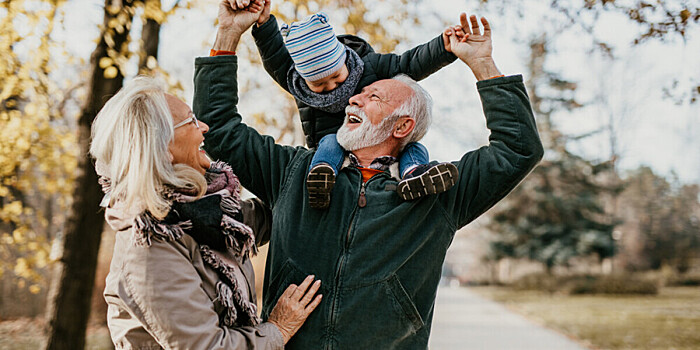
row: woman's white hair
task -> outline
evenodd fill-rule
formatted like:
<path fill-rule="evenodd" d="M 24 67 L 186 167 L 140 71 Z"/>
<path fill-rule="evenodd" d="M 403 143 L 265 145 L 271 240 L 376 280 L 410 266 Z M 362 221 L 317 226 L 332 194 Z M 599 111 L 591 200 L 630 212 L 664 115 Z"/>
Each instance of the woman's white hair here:
<path fill-rule="evenodd" d="M 405 84 L 412 89 L 413 93 L 404 103 L 393 111 L 390 117 L 395 120 L 402 116 L 409 116 L 415 120 L 415 126 L 412 132 L 401 141 L 401 150 L 410 142 L 416 142 L 422 139 L 428 130 L 432 120 L 432 110 L 433 102 L 429 93 L 414 80 L 405 74 L 400 74 L 391 78 Z"/>
<path fill-rule="evenodd" d="M 205 177 L 190 166 L 179 164 L 173 165 L 168 147 L 174 138 L 173 118 L 165 97 L 164 88 L 154 78 L 144 77 L 136 77 L 109 100 L 98 114 L 92 126 L 90 154 L 96 159 L 96 169 L 99 174 L 108 178 L 111 182 L 110 205 L 118 201 L 131 210 L 138 212 L 147 210 L 158 219 L 164 218 L 170 210 L 170 202 L 163 197 L 164 185 L 197 190 L 198 196 L 204 195 L 207 187 Z"/>

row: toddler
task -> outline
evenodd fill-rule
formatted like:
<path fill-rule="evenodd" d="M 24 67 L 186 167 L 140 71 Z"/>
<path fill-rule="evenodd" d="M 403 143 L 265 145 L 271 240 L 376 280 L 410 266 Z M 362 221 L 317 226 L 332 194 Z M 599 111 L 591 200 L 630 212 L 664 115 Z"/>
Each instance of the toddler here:
<path fill-rule="evenodd" d="M 317 13 L 302 21 L 283 26 L 281 30 L 277 30 L 276 21 L 272 15 L 262 24 L 253 28 L 253 34 L 266 69 L 281 86 L 296 98 L 308 147 L 318 146 L 312 160 L 306 182 L 310 206 L 318 208 L 328 207 L 335 178 L 345 159 L 345 151 L 337 141 L 335 133 L 345 120 L 345 109 L 350 98 L 368 85 L 378 80 L 391 78 L 399 74 L 405 74 L 416 80 L 422 79 L 455 60 L 455 56 L 447 50 L 448 42 L 440 36 L 401 55 L 375 53 L 369 44 L 356 36 L 346 35 L 336 37 L 325 13 Z M 406 145 L 398 158 L 401 180 L 396 188 L 401 199 L 410 200 L 443 192 L 452 187 L 457 176 L 457 168 L 451 163 L 430 163 L 427 150 L 422 144 L 414 142 Z M 376 127 L 368 120 L 362 120 L 366 128 Z"/>

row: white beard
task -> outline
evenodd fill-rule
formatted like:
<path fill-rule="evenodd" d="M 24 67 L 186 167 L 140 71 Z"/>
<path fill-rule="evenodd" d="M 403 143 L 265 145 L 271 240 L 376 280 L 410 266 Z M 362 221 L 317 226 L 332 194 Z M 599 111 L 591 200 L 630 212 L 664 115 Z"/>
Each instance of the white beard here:
<path fill-rule="evenodd" d="M 344 123 L 336 134 L 337 141 L 346 151 L 353 151 L 374 146 L 380 144 L 386 140 L 391 136 L 393 129 L 393 118 L 389 117 L 385 117 L 380 124 L 374 126 L 361 108 L 350 105 L 346 109 L 346 118 Z M 348 127 L 349 123 L 349 114 L 353 114 L 362 119 L 361 125 L 352 130 Z"/>

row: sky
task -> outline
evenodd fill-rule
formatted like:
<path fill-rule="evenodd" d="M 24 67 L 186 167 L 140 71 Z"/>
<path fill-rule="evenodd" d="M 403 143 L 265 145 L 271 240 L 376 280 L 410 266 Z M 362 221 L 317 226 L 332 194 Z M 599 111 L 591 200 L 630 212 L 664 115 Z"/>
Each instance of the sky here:
<path fill-rule="evenodd" d="M 586 106 L 576 111 L 556 113 L 554 119 L 555 125 L 567 134 L 580 135 L 606 127 L 612 115 L 616 126 L 615 136 L 620 148 L 619 166 L 624 172 L 646 164 L 663 176 L 676 176 L 684 183 L 700 183 L 700 103 L 679 105 L 672 99 L 663 97 L 663 88 L 670 88 L 674 79 L 680 79 L 675 92 L 689 91 L 691 78 L 700 81 L 700 32 L 697 27 L 683 39 L 670 35 L 667 43 L 651 42 L 635 46 L 629 45 L 640 30 L 619 14 L 606 14 L 594 22 L 592 18 L 581 18 L 582 23 L 595 23 L 591 30 L 614 47 L 617 59 L 612 61 L 590 51 L 590 37 L 580 29 L 561 30 L 556 14 L 545 6 L 547 2 L 529 0 L 524 2 L 522 13 L 510 9 L 480 8 L 478 14 L 488 18 L 493 30 L 494 60 L 505 75 L 526 73 L 528 55 L 527 40 L 545 33 L 550 40 L 549 46 L 554 52 L 545 62 L 545 68 L 579 84 L 574 97 Z M 445 161 L 458 159 L 469 150 L 487 144 L 488 135 L 473 75 L 464 63 L 457 61 L 422 82 L 435 100 L 433 125 L 423 141 L 430 151 L 431 158 Z M 207 55 L 215 36 L 216 1 L 199 1 L 193 9 L 179 11 L 164 24 L 161 31 L 160 65 L 182 83 L 185 89 L 183 97 L 190 104 L 192 99 L 193 62 L 195 57 Z M 88 61 L 102 18 L 102 0 L 71 0 L 65 6 L 65 21 L 54 37 L 66 42 L 66 50 Z M 479 1 L 439 1 L 440 6 L 422 7 L 418 4 L 413 10 L 423 14 L 420 25 L 407 24 L 396 27 L 407 37 L 394 51 L 399 53 L 432 39 L 448 24 L 457 24 L 459 12 L 477 8 Z M 275 84 L 262 69 L 255 70 L 242 64 L 239 68 L 239 80 L 257 82 L 239 107 L 244 117 L 260 112 L 275 117 L 286 104 Z M 610 158 L 610 134 L 600 133 L 569 145 L 575 152 L 588 158 L 602 161 Z M 392 9 L 386 2 L 377 2 L 371 14 L 385 17 Z M 331 21 L 341 19 L 342 15 L 330 13 Z M 138 37 L 138 25 L 131 37 Z M 336 26 L 336 33 L 342 33 L 342 28 Z M 135 75 L 135 66 L 127 75 Z M 267 96 L 281 96 L 273 101 Z M 606 103 L 594 103 L 602 98 Z M 171 6 L 165 0 L 164 7 Z"/>

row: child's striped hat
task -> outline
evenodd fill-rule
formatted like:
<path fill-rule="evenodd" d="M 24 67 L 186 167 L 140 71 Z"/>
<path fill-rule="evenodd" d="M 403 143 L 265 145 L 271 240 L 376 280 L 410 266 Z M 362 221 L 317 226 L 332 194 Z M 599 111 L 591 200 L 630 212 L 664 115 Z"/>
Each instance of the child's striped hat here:
<path fill-rule="evenodd" d="M 341 68 L 345 63 L 346 57 L 345 46 L 339 42 L 334 33 L 332 28 L 328 23 L 328 16 L 324 13 L 320 12 L 309 17 L 303 21 L 294 22 L 290 25 L 284 24 L 280 31 L 285 40 L 285 44 L 295 64 L 295 68 L 304 79 L 311 81 L 319 80 L 332 74 Z"/>

